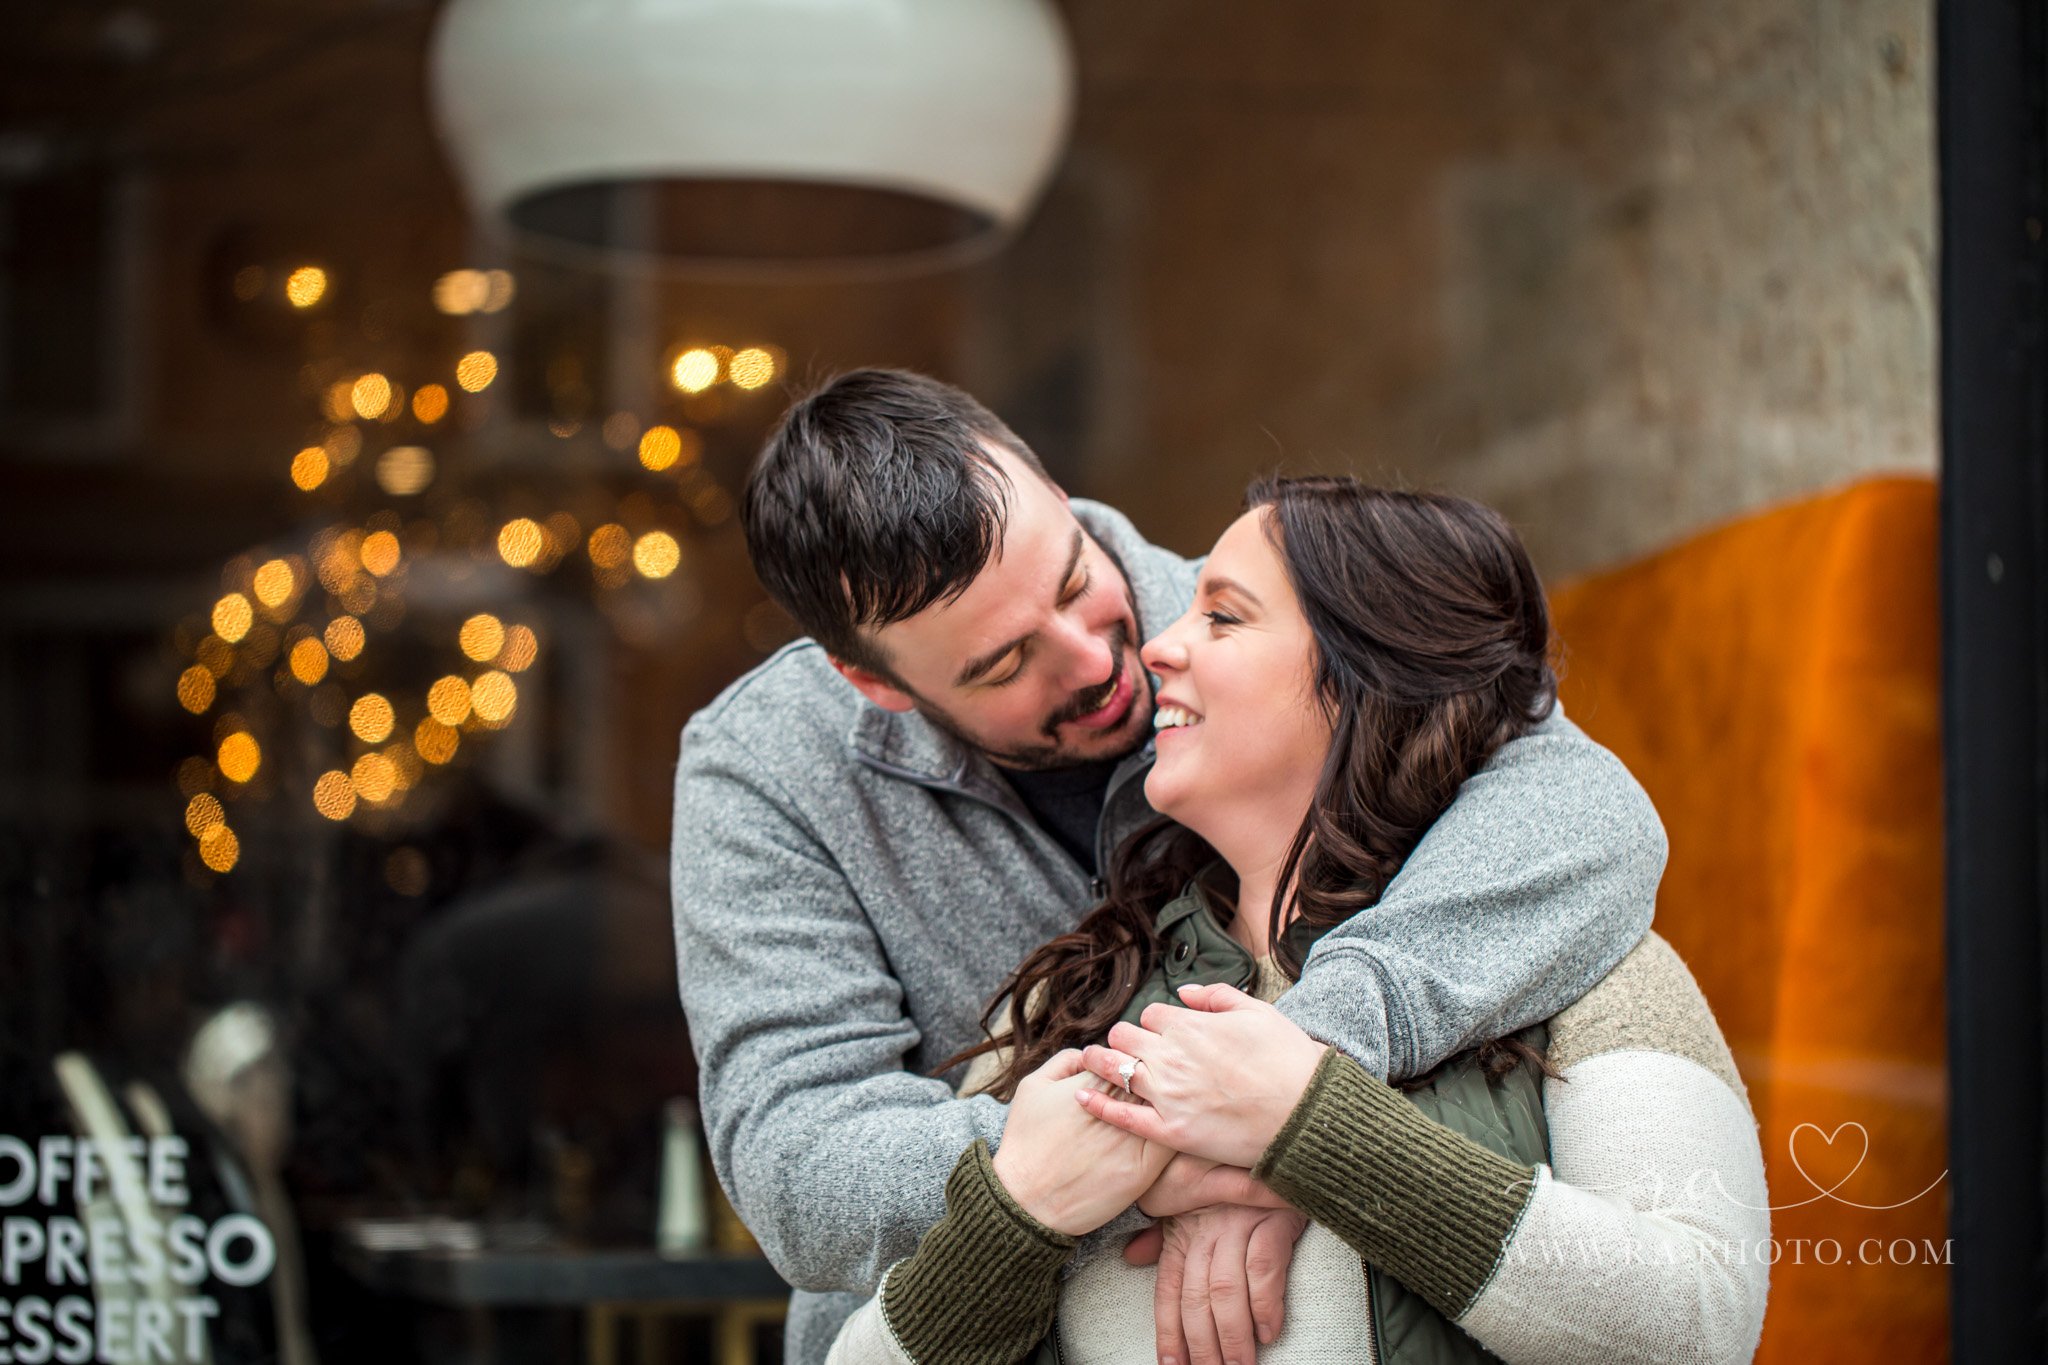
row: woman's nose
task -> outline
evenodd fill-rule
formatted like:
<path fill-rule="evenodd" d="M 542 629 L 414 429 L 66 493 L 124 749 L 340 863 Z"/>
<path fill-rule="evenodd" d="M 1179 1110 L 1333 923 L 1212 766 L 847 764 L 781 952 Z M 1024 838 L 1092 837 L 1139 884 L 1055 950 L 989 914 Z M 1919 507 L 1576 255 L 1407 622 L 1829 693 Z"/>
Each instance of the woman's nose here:
<path fill-rule="evenodd" d="M 1140 652 L 1141 661 L 1149 670 L 1158 673 L 1180 669 L 1185 666 L 1185 648 L 1178 638 L 1178 633 L 1181 622 L 1178 621 L 1145 643 Z"/>

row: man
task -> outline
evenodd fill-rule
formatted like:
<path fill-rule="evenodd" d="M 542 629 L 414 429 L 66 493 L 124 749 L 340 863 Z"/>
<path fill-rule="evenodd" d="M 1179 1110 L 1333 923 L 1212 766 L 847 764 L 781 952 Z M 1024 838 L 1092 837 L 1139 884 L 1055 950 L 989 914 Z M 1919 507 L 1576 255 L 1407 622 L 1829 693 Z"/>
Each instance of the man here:
<path fill-rule="evenodd" d="M 796 404 L 770 439 L 746 491 L 743 514 L 751 555 L 767 590 L 809 633 L 730 687 L 685 728 L 677 784 L 672 885 L 682 994 L 701 1068 L 703 1108 L 716 1170 L 741 1215 L 794 1286 L 788 1353 L 800 1365 L 822 1361 L 839 1324 L 943 1212 L 943 1181 L 974 1138 L 999 1139 L 1004 1106 L 984 1095 L 960 1101 L 926 1070 L 979 1039 L 982 1006 L 1029 949 L 1069 929 L 1096 897 L 1116 843 L 1151 817 L 1142 793 L 1153 705 L 1137 646 L 1188 606 L 1197 565 L 1145 541 L 1112 509 L 1066 498 L 1017 436 L 967 395 L 919 375 L 858 370 Z M 1467 1044 L 1549 1016 L 1598 980 L 1647 929 L 1666 846 L 1653 809 L 1625 769 L 1559 714 L 1497 755 L 1428 834 L 1375 908 L 1323 936 L 1281 1009 L 1382 1076 L 1415 1076 Z"/>

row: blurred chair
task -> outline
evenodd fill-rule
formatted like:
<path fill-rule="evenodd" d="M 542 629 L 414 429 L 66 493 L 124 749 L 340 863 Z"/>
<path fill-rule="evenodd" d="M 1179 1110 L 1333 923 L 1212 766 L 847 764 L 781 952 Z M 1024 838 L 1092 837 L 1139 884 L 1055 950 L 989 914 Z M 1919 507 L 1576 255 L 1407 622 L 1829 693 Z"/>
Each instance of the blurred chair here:
<path fill-rule="evenodd" d="M 1726 1032 L 1760 1120 L 1778 1254 L 1758 1362 L 1939 1361 L 1948 1356 L 1948 1273 L 1943 1255 L 1947 1234 L 1942 836 L 1935 484 L 1922 478 L 1875 479 L 1748 518 L 1554 594 L 1554 620 L 1565 649 L 1562 695 L 1573 718 L 1626 762 L 1656 801 L 1672 846 L 1655 923 L 1691 965 Z"/>

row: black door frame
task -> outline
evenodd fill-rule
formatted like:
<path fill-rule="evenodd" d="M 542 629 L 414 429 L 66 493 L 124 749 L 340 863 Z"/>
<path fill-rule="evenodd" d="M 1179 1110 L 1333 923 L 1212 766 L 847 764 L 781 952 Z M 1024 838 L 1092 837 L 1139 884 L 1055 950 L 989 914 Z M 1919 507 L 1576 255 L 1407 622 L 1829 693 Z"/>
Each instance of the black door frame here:
<path fill-rule="evenodd" d="M 1957 1363 L 2048 1360 L 2048 908 L 2048 481 L 2048 310 L 2048 247 L 2042 242 L 2048 207 L 2048 6 L 2041 0 L 1941 0 L 1935 12 L 1941 263 L 1941 565 L 1952 1255 L 1952 1343 Z"/>

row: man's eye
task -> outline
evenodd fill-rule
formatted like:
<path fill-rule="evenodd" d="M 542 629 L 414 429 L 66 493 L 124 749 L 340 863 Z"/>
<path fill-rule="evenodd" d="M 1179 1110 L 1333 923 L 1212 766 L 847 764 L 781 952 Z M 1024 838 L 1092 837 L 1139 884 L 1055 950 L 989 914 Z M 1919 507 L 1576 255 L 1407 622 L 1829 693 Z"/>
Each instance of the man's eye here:
<path fill-rule="evenodd" d="M 1024 670 L 1021 659 L 1010 668 L 1008 672 L 997 678 L 985 679 L 982 685 L 987 688 L 1002 688 L 1016 681 Z"/>
<path fill-rule="evenodd" d="M 1071 603 L 1086 595 L 1092 584 L 1092 579 L 1090 575 L 1084 574 L 1069 589 L 1063 599 L 1063 603 Z"/>

